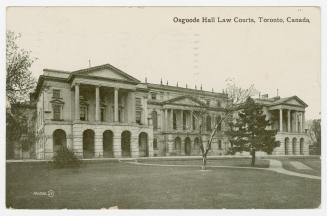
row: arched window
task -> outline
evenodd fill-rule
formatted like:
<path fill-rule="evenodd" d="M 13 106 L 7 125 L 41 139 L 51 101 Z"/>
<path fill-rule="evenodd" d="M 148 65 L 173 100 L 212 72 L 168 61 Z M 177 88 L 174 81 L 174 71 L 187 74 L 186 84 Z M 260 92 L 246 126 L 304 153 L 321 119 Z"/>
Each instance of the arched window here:
<path fill-rule="evenodd" d="M 157 112 L 155 111 L 153 111 L 151 115 L 152 115 L 152 117 L 153 129 L 156 130 L 158 129 L 158 123 Z"/>

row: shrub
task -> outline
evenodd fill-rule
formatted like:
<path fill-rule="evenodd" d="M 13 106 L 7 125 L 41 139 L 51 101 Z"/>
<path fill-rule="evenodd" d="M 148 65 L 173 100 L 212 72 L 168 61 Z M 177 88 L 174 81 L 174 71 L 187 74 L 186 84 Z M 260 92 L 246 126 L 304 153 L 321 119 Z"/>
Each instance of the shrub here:
<path fill-rule="evenodd" d="M 75 155 L 71 150 L 66 147 L 64 147 L 59 150 L 58 150 L 53 158 L 53 163 L 55 168 L 74 167 L 79 167 L 81 163 L 81 162 Z"/>

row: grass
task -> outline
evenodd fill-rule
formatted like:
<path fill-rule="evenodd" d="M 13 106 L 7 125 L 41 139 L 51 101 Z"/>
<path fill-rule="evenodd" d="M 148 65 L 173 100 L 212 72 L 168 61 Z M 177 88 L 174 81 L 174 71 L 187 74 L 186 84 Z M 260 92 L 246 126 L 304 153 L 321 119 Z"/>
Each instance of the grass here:
<path fill-rule="evenodd" d="M 284 169 L 301 173 L 306 174 L 312 175 L 321 176 L 321 162 L 319 158 L 292 158 L 288 159 L 281 159 L 282 164 Z M 311 168 L 313 169 L 311 170 L 303 170 L 297 169 L 289 162 L 293 162 L 291 161 L 297 161 L 302 163 L 306 165 Z"/>
<path fill-rule="evenodd" d="M 225 208 L 229 209 L 260 208 L 278 209 L 283 208 L 316 208 L 320 205 L 321 189 L 321 181 L 295 177 L 264 170 L 213 168 L 204 172 L 195 167 L 163 167 L 135 165 L 124 162 L 103 161 L 95 163 L 87 163 L 81 168 L 50 169 L 45 163 L 7 163 L 6 188 L 6 206 L 14 208 L 43 209 L 60 209 L 64 208 L 73 209 L 97 209 L 117 206 L 121 209 L 215 209 Z M 45 192 L 51 189 L 56 192 L 54 197 L 35 195 L 34 192 Z M 242 164 L 242 160 L 232 158 L 240 164 Z M 217 160 L 212 162 L 222 162 Z"/>

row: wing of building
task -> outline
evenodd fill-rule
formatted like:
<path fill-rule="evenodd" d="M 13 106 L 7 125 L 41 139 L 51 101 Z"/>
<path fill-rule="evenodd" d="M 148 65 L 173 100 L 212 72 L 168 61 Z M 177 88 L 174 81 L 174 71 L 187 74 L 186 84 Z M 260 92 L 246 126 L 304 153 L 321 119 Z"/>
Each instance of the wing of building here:
<path fill-rule="evenodd" d="M 64 146 L 73 150 L 76 155 L 83 158 L 112 157 L 118 158 L 123 157 L 167 156 L 178 155 L 200 155 L 199 121 L 196 117 L 198 113 L 206 113 L 203 119 L 205 127 L 201 137 L 204 142 L 208 139 L 215 123 L 224 116 L 224 108 L 228 100 L 227 94 L 196 89 L 185 88 L 161 83 L 157 84 L 144 83 L 109 64 L 98 66 L 71 72 L 56 70 L 44 69 L 44 73 L 39 78 L 35 94 L 37 118 L 36 123 L 37 142 L 35 147 L 37 159 L 51 159 L 57 150 Z M 272 126 L 280 131 L 276 137 L 280 142 L 280 147 L 276 148 L 273 154 L 307 154 L 308 152 L 305 146 L 305 135 L 303 130 L 304 112 L 307 105 L 295 96 L 290 98 L 258 99 L 258 102 L 263 103 L 265 111 L 269 117 L 280 117 L 280 124 L 276 123 Z M 230 146 L 228 139 L 224 132 L 228 128 L 222 123 L 213 140 L 211 155 L 224 155 Z M 290 143 L 295 143 L 292 148 Z"/>
<path fill-rule="evenodd" d="M 271 120 L 272 124 L 271 129 L 277 130 L 276 140 L 278 141 L 279 147 L 275 148 L 273 153 L 277 155 L 309 155 L 309 138 L 306 131 L 305 126 L 305 109 L 308 105 L 296 96 L 288 97 L 284 98 L 276 97 L 268 98 L 267 94 L 255 100 L 256 102 L 263 105 L 264 113 L 266 114 L 267 118 Z"/>

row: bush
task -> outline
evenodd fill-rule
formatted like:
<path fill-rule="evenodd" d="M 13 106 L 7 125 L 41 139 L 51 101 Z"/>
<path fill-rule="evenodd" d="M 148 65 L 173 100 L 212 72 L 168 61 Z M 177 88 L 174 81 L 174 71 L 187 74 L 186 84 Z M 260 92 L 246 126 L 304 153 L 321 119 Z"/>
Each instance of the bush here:
<path fill-rule="evenodd" d="M 71 150 L 66 147 L 64 147 L 62 148 L 56 152 L 56 154 L 53 158 L 53 163 L 55 168 L 74 167 L 79 167 L 81 163 L 81 162 L 75 155 Z"/>

